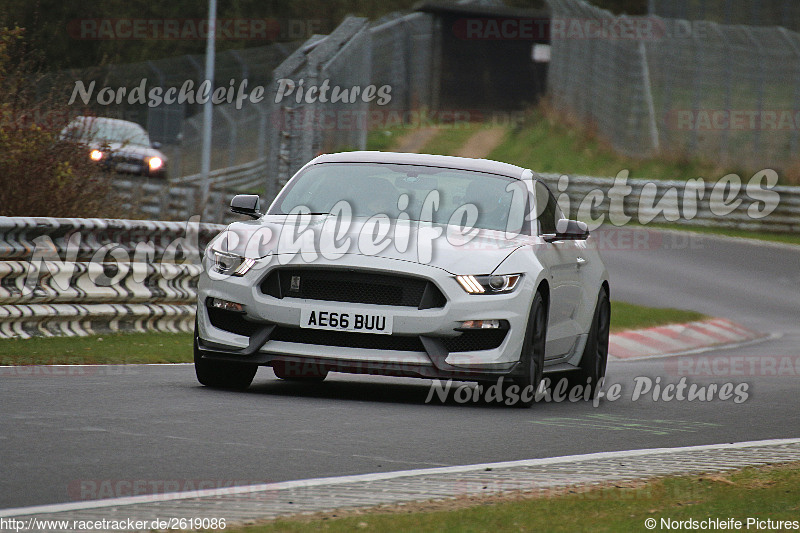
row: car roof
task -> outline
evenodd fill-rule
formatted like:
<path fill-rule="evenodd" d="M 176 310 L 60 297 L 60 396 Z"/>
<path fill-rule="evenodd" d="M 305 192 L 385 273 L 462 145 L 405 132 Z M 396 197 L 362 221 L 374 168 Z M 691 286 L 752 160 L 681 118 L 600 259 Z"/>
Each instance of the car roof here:
<path fill-rule="evenodd" d="M 320 155 L 312 161 L 308 165 L 324 163 L 374 163 L 418 165 L 476 171 L 502 175 L 521 179 L 522 173 L 527 170 L 515 165 L 484 159 L 478 159 L 450 156 L 423 154 L 371 151 L 354 151 Z"/>
<path fill-rule="evenodd" d="M 70 124 L 81 123 L 107 123 L 113 127 L 115 126 L 128 127 L 135 127 L 144 130 L 138 123 L 121 119 L 106 117 L 79 116 L 72 120 Z"/>

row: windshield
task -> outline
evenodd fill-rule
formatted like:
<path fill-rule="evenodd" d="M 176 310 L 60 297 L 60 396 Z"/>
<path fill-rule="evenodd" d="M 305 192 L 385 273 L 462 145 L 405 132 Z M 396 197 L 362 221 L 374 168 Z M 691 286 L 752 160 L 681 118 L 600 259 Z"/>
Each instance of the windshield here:
<path fill-rule="evenodd" d="M 514 178 L 480 172 L 414 165 L 361 163 L 324 163 L 309 167 L 281 193 L 270 214 L 287 214 L 300 208 L 315 213 L 330 213 L 339 202 L 346 201 L 355 216 L 371 216 L 382 213 L 394 221 L 404 212 L 411 220 L 468 225 L 476 228 L 525 232 L 523 223 L 527 198 L 524 182 Z"/>
<path fill-rule="evenodd" d="M 150 146 L 150 140 L 147 134 L 141 127 L 136 124 L 119 121 L 98 120 L 84 121 L 72 124 L 66 133 L 67 138 L 78 140 L 85 142 L 116 143 L 127 145 Z"/>

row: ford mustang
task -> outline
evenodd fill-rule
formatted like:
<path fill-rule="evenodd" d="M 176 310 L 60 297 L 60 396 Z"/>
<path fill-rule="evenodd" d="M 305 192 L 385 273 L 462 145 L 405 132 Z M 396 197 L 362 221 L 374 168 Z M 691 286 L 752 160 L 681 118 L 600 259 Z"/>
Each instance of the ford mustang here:
<path fill-rule="evenodd" d="M 532 170 L 488 160 L 429 155 L 373 152 L 350 152 L 322 155 L 309 162 L 292 177 L 263 214 L 256 195 L 236 195 L 230 209 L 253 220 L 232 223 L 210 242 L 203 255 L 204 268 L 199 281 L 194 357 L 198 381 L 209 387 L 243 389 L 251 384 L 258 366 L 271 366 L 278 379 L 322 381 L 330 371 L 473 381 L 519 387 L 521 404 L 530 405 L 544 373 L 558 373 L 595 394 L 606 370 L 610 316 L 608 275 L 585 223 L 565 218 L 547 185 Z"/>

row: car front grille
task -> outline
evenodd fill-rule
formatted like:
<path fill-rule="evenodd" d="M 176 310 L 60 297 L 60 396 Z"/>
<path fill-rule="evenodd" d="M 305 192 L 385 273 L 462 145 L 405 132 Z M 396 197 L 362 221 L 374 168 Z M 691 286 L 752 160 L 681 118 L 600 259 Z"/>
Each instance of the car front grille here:
<path fill-rule="evenodd" d="M 406 336 L 371 334 L 310 329 L 278 326 L 271 334 L 269 340 L 306 344 L 365 349 L 422 352 L 426 350 L 417 336 Z"/>
<path fill-rule="evenodd" d="M 109 164 L 129 164 L 143 166 L 143 158 L 139 158 L 135 157 L 118 155 L 113 155 L 108 159 Z"/>
<path fill-rule="evenodd" d="M 416 277 L 337 269 L 277 269 L 271 272 L 260 286 L 265 294 L 278 298 L 288 297 L 327 301 L 413 307 L 420 309 L 440 308 L 445 305 L 446 299 L 440 290 L 430 281 Z"/>
<path fill-rule="evenodd" d="M 388 335 L 327 330 L 282 326 L 276 326 L 268 340 L 303 344 L 381 350 L 425 352 L 425 348 L 418 336 Z M 499 347 L 504 341 L 508 331 L 504 329 L 466 331 L 455 337 L 439 338 L 447 352 L 461 352 L 487 350 Z M 207 307 L 209 319 L 213 326 L 228 332 L 249 337 L 261 329 L 265 324 L 249 321 L 240 313 L 211 307 Z"/>

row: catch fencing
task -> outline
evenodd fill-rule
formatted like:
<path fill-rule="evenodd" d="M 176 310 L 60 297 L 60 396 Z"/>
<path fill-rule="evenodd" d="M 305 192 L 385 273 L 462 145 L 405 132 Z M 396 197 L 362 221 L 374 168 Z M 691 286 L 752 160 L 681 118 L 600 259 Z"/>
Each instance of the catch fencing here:
<path fill-rule="evenodd" d="M 648 10 L 651 15 L 656 15 L 667 18 L 673 18 L 693 20 L 709 20 L 723 24 L 739 24 L 773 26 L 782 26 L 793 31 L 800 31 L 800 4 L 795 0 L 761 0 L 757 1 L 739 0 L 735 1 L 727 0 L 648 0 Z"/>
<path fill-rule="evenodd" d="M 213 106 L 213 118 L 210 184 L 211 196 L 201 211 L 198 202 L 203 179 L 200 170 L 203 117 L 198 105 L 191 109 L 163 107 L 149 112 L 148 122 L 153 139 L 167 142 L 162 148 L 168 158 L 170 181 L 137 185 L 126 179 L 117 180 L 126 206 L 144 201 L 140 213 L 155 219 L 179 219 L 182 215 L 200 213 L 206 221 L 223 222 L 228 202 L 218 203 L 220 198 L 229 198 L 237 192 L 259 193 L 269 203 L 292 174 L 313 157 L 324 152 L 366 148 L 368 130 L 404 120 L 408 111 L 432 106 L 436 99 L 432 73 L 434 28 L 431 14 L 414 13 L 405 15 L 391 15 L 372 23 L 363 18 L 348 17 L 330 35 L 314 35 L 302 44 L 276 44 L 256 49 L 225 52 L 219 56 L 215 76 L 217 87 L 248 80 L 248 92 L 258 84 L 264 89 L 261 102 L 224 103 Z M 109 68 L 93 78 L 123 86 L 135 85 L 147 76 L 157 79 L 164 87 L 179 86 L 186 79 L 202 82 L 201 56 L 185 56 L 168 60 Z M 296 97 L 311 86 L 329 86 L 328 98 Z M 377 94 L 365 98 L 363 90 L 374 84 Z M 114 114 L 115 109 L 103 108 L 103 114 Z M 115 110 L 122 115 L 131 110 Z M 185 121 L 183 115 L 192 113 Z"/>
<path fill-rule="evenodd" d="M 615 16 L 582 0 L 547 0 L 552 10 L 551 57 L 548 77 L 549 93 L 554 106 L 584 123 L 593 125 L 618 151 L 631 156 L 666 154 L 715 159 L 727 167 L 791 169 L 798 162 L 800 126 L 800 34 L 777 26 L 728 25 L 710 21 L 663 18 L 653 15 L 642 17 Z"/>
<path fill-rule="evenodd" d="M 304 80 L 304 87 L 328 85 L 348 93 L 348 101 L 334 101 L 332 96 L 325 101 L 320 98 L 296 98 L 298 88 L 274 105 L 270 131 L 266 199 L 270 202 L 292 174 L 313 157 L 325 152 L 365 148 L 368 130 L 379 128 L 393 113 L 402 120 L 404 112 L 430 106 L 436 97 L 431 83 L 433 26 L 431 15 L 417 13 L 403 16 L 394 16 L 370 25 L 366 19 L 349 17 L 328 36 L 315 36 L 299 48 L 273 72 L 273 95 L 280 90 L 279 80 Z M 353 87 L 360 87 L 362 92 L 372 84 L 378 93 L 369 99 L 351 91 Z M 379 97 L 382 86 L 390 87 L 389 99 Z"/>

